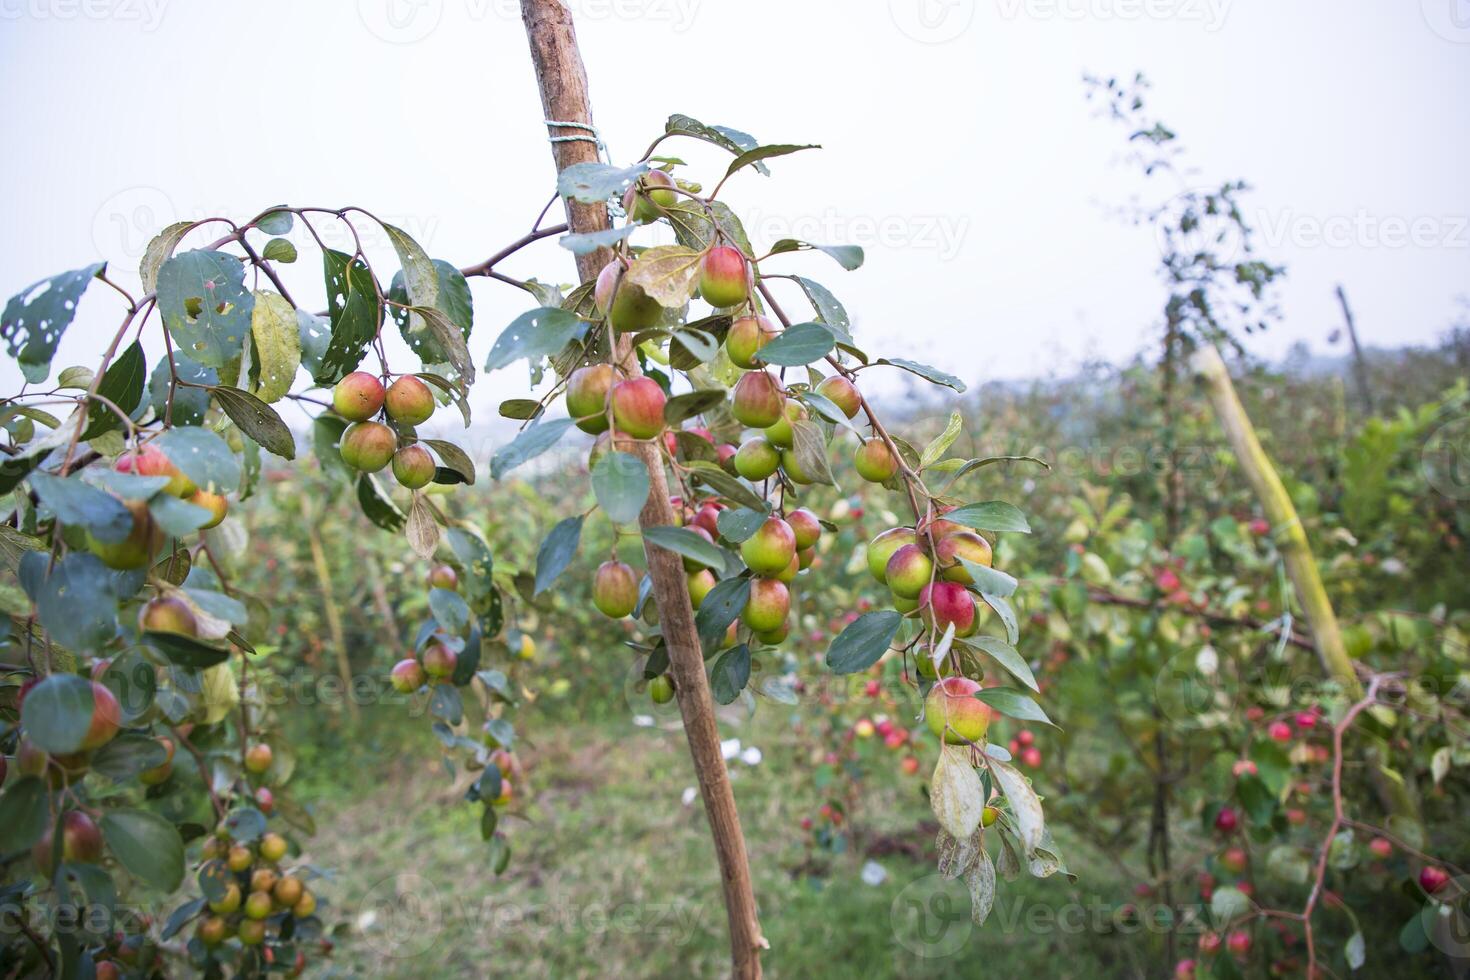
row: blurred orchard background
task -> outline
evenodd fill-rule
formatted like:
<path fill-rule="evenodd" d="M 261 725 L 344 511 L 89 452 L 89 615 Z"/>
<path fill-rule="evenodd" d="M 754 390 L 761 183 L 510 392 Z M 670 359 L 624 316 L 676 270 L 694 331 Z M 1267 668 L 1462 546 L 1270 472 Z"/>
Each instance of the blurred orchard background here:
<path fill-rule="evenodd" d="M 788 237 L 864 247 L 868 261 L 852 274 L 806 259 L 853 315 L 852 332 L 869 349 L 901 348 L 965 382 L 959 397 L 891 371 L 867 393 L 916 447 L 965 419 L 951 458 L 1022 457 L 971 477 L 974 500 L 1010 493 L 1033 529 L 998 542 L 995 565 L 1015 575 L 1024 654 L 1055 727 L 1001 720 L 990 731 L 1034 776 L 1071 874 L 1006 891 L 986 927 L 971 926 L 964 887 L 936 876 L 926 782 L 937 752 L 895 658 L 844 678 L 821 669 L 830 639 L 885 591 L 867 574 L 866 542 L 900 520 L 894 497 L 857 479 L 845 450 L 833 454 L 836 482 L 805 503 L 838 529 L 819 544 L 820 582 L 800 594 L 790 643 L 754 665 L 749 689 L 719 712 L 726 756 L 745 828 L 772 976 L 1163 976 L 1190 960 L 1198 975 L 1305 976 L 1300 924 L 1269 918 L 1251 924 L 1244 947 L 1210 951 L 1215 893 L 1226 887 L 1263 907 L 1300 907 L 1331 812 L 1332 718 L 1270 526 L 1204 395 L 1165 353 L 1166 332 L 1183 321 L 1228 337 L 1235 385 L 1299 513 L 1355 662 L 1409 678 L 1393 748 L 1431 836 L 1416 843 L 1364 831 L 1332 848 L 1325 970 L 1354 974 L 1353 936 L 1370 952 L 1356 976 L 1448 976 L 1468 962 L 1427 924 L 1418 850 L 1468 865 L 1465 692 L 1470 603 L 1470 387 L 1470 145 L 1459 95 L 1470 89 L 1470 21 L 1455 0 L 1355 6 L 1258 0 L 762 2 L 583 0 L 574 4 L 601 135 L 615 155 L 639 151 L 672 111 L 824 150 L 782 161 L 780 180 L 732 185 L 728 196 L 760 246 Z M 483 529 L 510 600 L 500 661 L 517 701 L 517 797 L 501 821 L 513 858 L 498 875 L 461 800 L 472 773 L 445 774 L 423 696 L 398 695 L 383 682 L 428 608 L 421 566 L 401 539 L 368 529 L 355 499 L 312 458 L 265 462 L 263 485 L 241 515 L 255 563 L 240 584 L 273 607 L 254 659 L 295 758 L 292 794 L 327 832 L 308 845 L 337 948 L 321 975 L 717 975 L 726 969 L 725 920 L 711 844 L 675 708 L 652 703 L 625 624 L 598 616 L 584 574 L 532 596 L 536 549 L 553 524 L 590 508 L 585 440 L 572 440 L 501 481 L 456 488 L 435 502 Z M 516 4 L 456 0 L 195 4 L 174 0 L 0 0 L 0 72 L 10 136 L 0 169 L 6 295 L 57 270 L 105 258 L 126 282 L 154 231 L 172 221 L 291 204 L 363 203 L 406 229 L 434 254 L 474 261 L 528 223 L 551 186 L 543 127 Z M 529 387 L 519 364 L 476 385 L 472 430 L 443 410 L 433 422 L 483 464 L 516 430 L 493 409 Z M 114 327 L 94 289 L 60 347 L 56 365 L 86 362 Z M 477 283 L 475 359 L 526 304 Z M 571 258 L 549 241 L 514 258 L 512 276 L 570 280 Z M 584 556 L 614 546 L 606 524 L 588 523 Z M 694 169 L 720 155 L 699 145 L 685 153 Z"/>

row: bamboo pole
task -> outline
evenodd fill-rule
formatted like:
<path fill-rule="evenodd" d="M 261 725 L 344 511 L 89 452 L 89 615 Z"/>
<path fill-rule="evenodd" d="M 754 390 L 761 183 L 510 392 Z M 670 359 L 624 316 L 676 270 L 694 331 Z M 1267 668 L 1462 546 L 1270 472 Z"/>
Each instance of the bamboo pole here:
<path fill-rule="evenodd" d="M 308 492 L 303 491 L 300 496 L 300 508 L 304 525 L 306 529 L 314 568 L 322 598 L 329 630 L 334 648 L 339 675 L 344 686 L 343 698 L 347 706 L 350 718 L 354 726 L 359 720 L 359 710 L 354 695 L 351 667 L 347 656 L 345 635 L 339 609 L 333 594 L 330 570 L 315 520 L 311 511 Z"/>
<path fill-rule="evenodd" d="M 645 542 L 645 552 L 682 718 L 720 867 L 731 942 L 733 977 L 754 979 L 761 976 L 760 950 L 769 947 L 760 930 L 745 844 L 733 792 L 720 747 L 720 738 L 681 557 Z M 592 116 L 586 74 L 577 44 L 571 13 L 559 0 L 521 0 L 522 13 L 546 120 L 592 125 Z M 654 443 L 637 443 L 637 453 L 648 469 L 652 489 L 640 515 L 641 527 L 666 526 L 676 523 L 662 459 Z M 605 229 L 611 225 L 603 204 L 582 204 L 569 200 L 565 201 L 570 229 L 577 234 Z M 573 164 L 598 161 L 597 143 L 584 139 L 551 143 L 558 172 Z M 589 282 L 612 257 L 607 249 L 576 257 L 580 280 Z M 619 338 L 615 354 L 628 378 L 641 374 L 629 337 Z M 588 136 L 587 128 L 549 126 L 550 136 Z"/>
<path fill-rule="evenodd" d="M 1313 553 L 1298 514 L 1279 475 L 1262 446 L 1238 396 L 1223 359 L 1212 344 L 1199 348 L 1192 358 L 1192 369 L 1202 385 L 1240 465 L 1266 514 L 1295 593 L 1310 628 L 1313 644 L 1325 672 L 1340 684 L 1351 701 L 1363 698 L 1363 688 L 1345 648 L 1336 615 L 1321 579 Z M 1370 776 L 1385 808 L 1395 816 L 1419 824 L 1417 808 L 1402 775 L 1386 767 L 1388 752 L 1384 739 L 1374 737 L 1366 748 L 1371 761 Z"/>

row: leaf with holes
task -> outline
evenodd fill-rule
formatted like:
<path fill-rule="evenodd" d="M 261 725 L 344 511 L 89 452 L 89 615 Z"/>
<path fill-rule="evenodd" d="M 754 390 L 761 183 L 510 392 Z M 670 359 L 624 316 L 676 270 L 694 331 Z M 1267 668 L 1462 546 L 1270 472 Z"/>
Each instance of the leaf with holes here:
<path fill-rule="evenodd" d="M 294 437 L 279 415 L 263 401 L 246 391 L 228 386 L 218 386 L 211 390 L 215 400 L 242 432 L 266 450 L 289 460 L 295 457 Z"/>
<path fill-rule="evenodd" d="M 48 376 L 51 362 L 62 335 L 74 318 L 78 302 L 92 281 L 105 270 L 106 263 L 98 263 L 84 268 L 67 272 L 35 283 L 22 292 L 10 298 L 0 316 L 0 337 L 7 342 L 9 354 L 16 359 L 26 380 L 31 383 L 40 383 Z"/>
<path fill-rule="evenodd" d="M 623 452 L 606 452 L 594 468 L 590 478 L 599 505 L 614 524 L 627 524 L 636 521 L 649 495 L 650 479 L 648 470 L 642 460 L 631 454 Z"/>
<path fill-rule="evenodd" d="M 584 335 L 587 325 L 571 312 L 554 307 L 542 307 L 520 315 L 504 330 L 494 343 L 485 364 L 485 371 L 494 371 L 508 366 L 518 360 L 528 358 L 533 360 L 559 352 L 567 343 Z"/>
<path fill-rule="evenodd" d="M 195 250 L 176 255 L 163 263 L 158 274 L 157 300 L 160 314 L 177 347 L 198 363 L 218 369 L 240 355 L 249 332 L 255 297 L 244 287 L 244 268 L 240 260 L 229 254 L 217 251 Z"/>
<path fill-rule="evenodd" d="M 666 120 L 665 134 L 687 136 L 707 142 L 722 148 L 737 156 L 756 147 L 757 141 L 748 134 L 724 126 L 709 126 L 689 116 L 681 114 L 673 114 Z M 762 164 L 758 162 L 753 165 L 762 174 L 770 173 Z"/>
<path fill-rule="evenodd" d="M 277 401 L 289 393 L 302 357 L 299 323 L 296 311 L 288 301 L 278 294 L 267 290 L 260 290 L 255 292 L 255 306 L 252 314 L 251 333 L 254 347 L 255 383 L 254 396 L 268 404 Z"/>
<path fill-rule="evenodd" d="M 324 386 L 333 385 L 356 369 L 382 324 L 383 308 L 372 272 L 363 260 L 331 249 L 324 249 L 323 253 L 324 273 L 329 312 L 330 338 L 314 377 L 317 383 Z"/>
<path fill-rule="evenodd" d="M 664 209 L 665 216 L 673 228 L 676 240 L 680 245 L 702 251 L 710 247 L 721 236 L 733 243 L 748 257 L 754 257 L 753 249 L 738 216 L 722 201 L 709 202 L 709 213 L 701 203 L 687 200 L 681 200 Z"/>
<path fill-rule="evenodd" d="M 640 254 L 631 265 L 625 275 L 627 281 L 640 287 L 649 296 L 665 308 L 678 309 L 686 305 L 692 297 L 703 257 L 703 252 L 681 246 L 656 246 Z"/>
<path fill-rule="evenodd" d="M 596 162 L 585 162 L 571 165 L 561 171 L 558 177 L 558 193 L 563 197 L 587 204 L 596 204 L 616 196 L 620 196 L 650 168 L 645 162 L 624 168 Z"/>

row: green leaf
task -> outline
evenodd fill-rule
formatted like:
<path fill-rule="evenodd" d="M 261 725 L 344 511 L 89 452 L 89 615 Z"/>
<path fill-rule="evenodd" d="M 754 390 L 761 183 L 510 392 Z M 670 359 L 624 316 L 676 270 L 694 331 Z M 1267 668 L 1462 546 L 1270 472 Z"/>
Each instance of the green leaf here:
<path fill-rule="evenodd" d="M 239 489 L 241 476 L 240 462 L 224 440 L 214 432 L 201 427 L 189 426 L 178 426 L 163 433 L 155 442 L 178 468 L 200 487 L 222 493 L 227 493 Z"/>
<path fill-rule="evenodd" d="M 161 891 L 170 892 L 178 888 L 184 877 L 184 846 L 178 831 L 171 823 L 154 813 L 132 809 L 107 810 L 102 817 L 101 827 L 109 849 L 123 867 L 140 879 Z"/>
<path fill-rule="evenodd" d="M 775 365 L 791 367 L 809 364 L 821 359 L 832 351 L 836 342 L 831 330 L 822 323 L 808 322 L 793 325 L 760 349 L 758 356 L 764 362 Z"/>
<path fill-rule="evenodd" d="M 438 277 L 438 298 L 432 305 L 443 313 L 459 330 L 466 341 L 470 334 L 473 321 L 473 303 L 469 287 L 464 275 L 450 263 L 435 259 L 432 264 Z M 407 343 L 424 364 L 443 364 L 449 361 L 448 354 L 434 336 L 429 325 L 422 316 L 415 316 L 400 307 L 390 307 L 390 313 Z M 401 272 L 394 277 L 388 296 L 389 299 L 404 306 L 412 305 Z"/>
<path fill-rule="evenodd" d="M 1023 513 L 1013 505 L 1004 501 L 995 500 L 965 505 L 943 514 L 946 520 L 972 528 L 1000 532 L 1014 532 L 1029 533 L 1031 529 Z"/>
<path fill-rule="evenodd" d="M 951 388 L 957 392 L 962 393 L 966 392 L 966 385 L 957 377 L 933 367 L 909 360 L 897 358 L 881 358 L 875 364 L 891 365 L 913 373 L 935 384 Z"/>
<path fill-rule="evenodd" d="M 826 442 L 822 430 L 813 422 L 803 419 L 791 421 L 795 457 L 798 467 L 809 479 L 817 483 L 836 486 L 836 482 L 832 474 L 828 458 Z"/>
<path fill-rule="evenodd" d="M 620 196 L 640 177 L 650 169 L 646 163 L 641 163 L 625 168 L 594 162 L 572 164 L 558 175 L 558 195 L 583 203 L 596 204 L 616 196 Z"/>
<path fill-rule="evenodd" d="M 80 750 L 88 735 L 95 709 L 94 693 L 90 681 L 73 674 L 58 673 L 48 676 L 28 692 L 22 710 L 22 725 L 31 742 L 43 751 L 54 754 L 70 754 Z"/>
<path fill-rule="evenodd" d="M 543 541 L 538 551 L 533 595 L 538 595 L 553 584 L 569 565 L 578 548 L 583 520 L 581 516 L 564 519 L 556 525 Z"/>
<path fill-rule="evenodd" d="M 1016 590 L 1018 583 L 1015 578 L 1004 572 L 974 562 L 960 556 L 961 565 L 970 575 L 975 589 L 983 593 L 1001 597 L 1009 597 Z"/>
<path fill-rule="evenodd" d="M 671 309 L 680 309 L 688 303 L 694 291 L 704 252 L 683 246 L 665 245 L 651 248 L 641 253 L 630 266 L 624 277 L 624 282 L 636 285 L 663 307 Z"/>
<path fill-rule="evenodd" d="M 950 448 L 963 429 L 963 418 L 959 412 L 953 412 L 943 432 L 926 446 L 920 458 L 920 470 L 927 468 L 940 460 Z"/>
<path fill-rule="evenodd" d="M 407 519 L 402 511 L 382 489 L 378 482 L 371 474 L 364 473 L 359 475 L 356 485 L 356 494 L 361 508 L 370 521 L 384 530 L 397 531 L 402 529 Z"/>
<path fill-rule="evenodd" d="M 603 248 L 610 248 L 632 235 L 640 227 L 635 224 L 628 224 L 623 226 L 585 233 L 574 233 L 562 235 L 558 239 L 558 244 L 577 255 L 585 255 Z"/>
<path fill-rule="evenodd" d="M 683 421 L 706 412 L 725 401 L 725 393 L 720 390 L 700 390 L 681 394 L 667 400 L 664 409 L 664 421 L 672 426 L 676 426 Z"/>
<path fill-rule="evenodd" d="M 987 466 L 1005 462 L 1027 462 L 1034 463 L 1048 470 L 1051 468 L 1049 464 L 1037 457 L 1024 455 L 1009 455 L 1005 456 L 994 456 L 966 461 L 953 476 L 951 480 L 957 480 L 971 472 Z"/>
<path fill-rule="evenodd" d="M 1019 641 L 1019 625 L 1013 609 L 1004 596 L 982 592 L 981 597 L 997 614 L 1005 627 L 1009 642 L 1013 645 Z"/>
<path fill-rule="evenodd" d="M 203 669 L 223 663 L 229 659 L 230 648 L 213 645 L 185 635 L 167 632 L 144 631 L 141 636 L 148 646 L 158 651 L 171 663 L 181 667 Z"/>
<path fill-rule="evenodd" d="M 133 524 L 131 513 L 117 497 L 91 486 L 75 475 L 65 478 L 52 475 L 43 471 L 35 471 L 29 475 L 29 483 L 39 499 L 64 524 L 86 527 L 97 539 L 107 543 L 120 543 L 131 533 Z"/>
<path fill-rule="evenodd" d="M 985 652 L 997 661 L 1002 667 L 1032 690 L 1039 693 L 1039 687 L 1029 666 L 1015 648 L 998 637 L 984 634 L 980 634 L 967 638 L 964 642 Z"/>
<path fill-rule="evenodd" d="M 724 652 L 716 661 L 711 670 L 711 692 L 718 704 L 729 704 L 736 700 L 749 681 L 751 669 L 751 653 L 747 644 L 741 644 Z"/>
<path fill-rule="evenodd" d="M 798 276 L 793 278 L 802 289 L 817 314 L 818 320 L 831 328 L 837 336 L 845 340 L 850 340 L 851 325 L 849 316 L 843 306 L 827 288 L 808 278 Z"/>
<path fill-rule="evenodd" d="M 147 367 L 141 344 L 135 341 L 107 369 L 96 393 L 130 417 L 141 402 L 147 379 Z M 113 408 L 101 401 L 89 406 L 87 425 L 81 437 L 83 441 L 91 440 L 123 426 L 123 422 Z"/>
<path fill-rule="evenodd" d="M 472 384 L 475 378 L 475 369 L 469 353 L 466 338 L 458 326 L 440 309 L 424 306 L 412 306 L 410 310 L 410 319 L 419 318 L 425 323 L 429 336 L 439 348 L 443 350 L 449 363 L 457 373 L 461 382 L 466 385 Z"/>
<path fill-rule="evenodd" d="M 197 425 L 203 421 L 209 405 L 209 392 L 201 388 L 177 386 L 172 393 L 171 423 L 182 426 Z M 169 356 L 167 352 L 157 363 L 149 382 L 150 401 L 157 418 L 166 418 L 169 411 L 170 386 L 172 378 L 169 368 Z M 176 349 L 172 355 L 175 373 L 180 381 L 196 385 L 213 386 L 219 382 L 218 371 L 199 364 Z"/>
<path fill-rule="evenodd" d="M 324 274 L 329 313 L 330 339 L 313 379 L 321 386 L 333 385 L 356 369 L 382 324 L 383 310 L 372 272 L 364 261 L 331 249 L 323 249 Z"/>
<path fill-rule="evenodd" d="M 173 337 L 175 346 L 201 365 L 219 368 L 240 355 L 250 327 L 255 297 L 244 286 L 244 268 L 240 260 L 224 252 L 196 250 L 176 255 L 164 262 L 159 271 L 157 291 L 158 307 L 165 326 Z"/>
<path fill-rule="evenodd" d="M 441 627 L 451 634 L 461 634 L 470 624 L 471 612 L 467 603 L 458 593 L 443 588 L 432 588 L 428 600 L 431 614 Z"/>
<path fill-rule="evenodd" d="M 894 609 L 865 613 L 846 627 L 830 646 L 826 655 L 826 663 L 834 673 L 849 674 L 864 670 L 876 663 L 890 647 L 904 617 Z"/>
<path fill-rule="evenodd" d="M 252 314 L 251 331 L 254 346 L 257 381 L 253 395 L 268 404 L 277 401 L 289 393 L 301 361 L 302 350 L 298 317 L 292 305 L 281 296 L 268 290 L 257 290 L 255 294 L 255 306 Z"/>
<path fill-rule="evenodd" d="M 155 738 L 129 734 L 120 734 L 96 752 L 90 762 L 92 770 L 116 782 L 125 781 L 148 769 L 162 765 L 167 758 L 165 749 Z"/>
<path fill-rule="evenodd" d="M 48 792 L 45 783 L 38 776 L 17 776 L 0 796 L 0 852 L 10 853 L 22 851 L 40 839 L 45 832 L 49 818 Z"/>
<path fill-rule="evenodd" d="M 473 461 L 463 449 L 451 442 L 435 439 L 423 439 L 423 443 L 433 449 L 445 467 L 460 475 L 468 485 L 474 485 L 476 478 L 476 470 Z"/>
<path fill-rule="evenodd" d="M 262 256 L 265 260 L 279 262 L 287 264 L 294 263 L 298 257 L 297 249 L 292 242 L 283 238 L 274 238 L 267 242 L 262 251 Z"/>
<path fill-rule="evenodd" d="M 809 250 L 818 250 L 828 255 L 840 264 L 846 271 L 854 271 L 862 266 L 864 259 L 864 251 L 861 247 L 848 245 L 840 246 L 819 245 L 794 239 L 782 239 L 774 244 L 770 251 L 770 255 Z"/>
<path fill-rule="evenodd" d="M 407 233 L 394 225 L 382 223 L 400 261 L 406 291 L 414 306 L 434 307 L 437 303 L 439 288 L 439 280 L 436 268 L 422 247 Z"/>
<path fill-rule="evenodd" d="M 740 615 L 748 601 L 750 590 L 750 580 L 743 576 L 722 580 L 707 594 L 695 616 L 696 627 L 706 657 L 718 649 L 729 627 Z"/>
<path fill-rule="evenodd" d="M 69 649 L 82 650 L 102 647 L 111 641 L 117 633 L 116 617 L 118 577 L 90 553 L 71 552 L 52 567 L 47 556 L 40 552 L 31 552 L 21 557 L 18 579 L 35 606 L 38 618 L 56 642 Z"/>
<path fill-rule="evenodd" d="M 717 518 L 717 526 L 721 536 L 732 543 L 739 544 L 750 538 L 759 528 L 766 519 L 768 513 L 745 508 L 729 508 L 720 512 Z"/>
<path fill-rule="evenodd" d="M 521 431 L 513 441 L 496 452 L 491 461 L 491 477 L 498 480 L 511 471 L 552 448 L 562 437 L 573 423 L 568 417 L 533 424 Z"/>
<path fill-rule="evenodd" d="M 642 460 L 631 454 L 623 452 L 604 453 L 591 474 L 592 486 L 599 504 L 614 524 L 626 524 L 636 521 L 648 497 L 650 486 L 649 472 Z"/>
<path fill-rule="evenodd" d="M 726 174 L 727 178 L 746 166 L 772 158 L 787 155 L 808 149 L 820 148 L 820 145 L 806 145 L 775 144 L 753 148 L 742 153 L 729 165 Z"/>
<path fill-rule="evenodd" d="M 709 213 L 703 204 L 685 199 L 681 200 L 664 209 L 665 216 L 673 228 L 676 240 L 681 246 L 702 251 L 710 247 L 720 235 L 732 242 L 748 257 L 753 257 L 753 250 L 745 230 L 739 219 L 723 201 L 709 202 Z"/>
<path fill-rule="evenodd" d="M 719 569 L 724 567 L 726 551 L 687 528 L 668 526 L 645 527 L 642 532 L 644 540 L 664 549 L 691 559 L 709 568 Z"/>
<path fill-rule="evenodd" d="M 1033 699 L 1020 691 L 1012 688 L 992 687 L 983 689 L 975 694 L 975 697 L 1005 715 L 1026 721 L 1032 721 L 1042 723 L 1056 727 Z"/>
<path fill-rule="evenodd" d="M 264 233 L 270 235 L 283 235 L 289 233 L 294 223 L 294 217 L 292 212 L 288 210 L 273 210 L 262 215 L 255 223 L 255 227 Z"/>
<path fill-rule="evenodd" d="M 532 399 L 521 398 L 504 400 L 500 403 L 498 411 L 502 417 L 517 420 L 529 420 L 538 416 L 543 409 L 539 401 Z"/>
<path fill-rule="evenodd" d="M 241 843 L 250 843 L 259 839 L 267 831 L 268 821 L 264 814 L 257 808 L 250 806 L 244 806 L 231 811 L 225 822 L 232 838 Z"/>
<path fill-rule="evenodd" d="M 692 474 L 719 494 L 737 504 L 751 509 L 765 510 L 766 504 L 764 500 L 736 477 L 729 474 L 715 462 L 698 460 L 687 463 Z"/>
<path fill-rule="evenodd" d="M 744 152 L 755 148 L 757 144 L 754 138 L 740 131 L 721 126 L 708 126 L 689 116 L 681 114 L 672 114 L 666 122 L 665 134 L 687 136 L 705 141 L 722 148 L 737 156 Z M 753 165 L 761 174 L 769 174 L 768 169 L 758 162 Z"/>
<path fill-rule="evenodd" d="M 61 337 L 74 318 L 78 303 L 92 280 L 105 271 L 106 263 L 98 263 L 36 282 L 20 293 L 10 298 L 0 316 L 0 337 L 6 341 L 9 355 L 16 359 L 27 382 L 38 383 L 45 380 Z"/>
<path fill-rule="evenodd" d="M 217 386 L 212 391 L 212 395 L 221 408 L 240 430 L 263 448 L 288 460 L 295 459 L 295 443 L 291 432 L 276 412 L 263 401 L 246 391 L 228 386 Z"/>
<path fill-rule="evenodd" d="M 212 519 L 213 515 L 211 511 L 168 494 L 157 494 L 149 502 L 149 510 L 158 526 L 170 537 L 181 538 L 197 530 Z"/>
<path fill-rule="evenodd" d="M 485 371 L 493 371 L 503 368 L 523 358 L 536 359 L 557 353 L 572 340 L 583 336 L 587 325 L 571 312 L 553 307 L 542 307 L 522 314 L 507 327 L 496 340 L 485 363 Z"/>

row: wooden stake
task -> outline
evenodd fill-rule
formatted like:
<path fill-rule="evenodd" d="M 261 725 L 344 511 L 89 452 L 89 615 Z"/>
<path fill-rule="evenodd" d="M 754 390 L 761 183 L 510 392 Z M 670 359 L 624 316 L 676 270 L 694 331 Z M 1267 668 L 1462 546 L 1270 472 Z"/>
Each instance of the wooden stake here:
<path fill-rule="evenodd" d="M 682 563 L 679 555 L 645 543 L 645 553 L 684 726 L 720 866 L 730 935 L 734 978 L 761 977 L 760 950 L 769 947 L 760 930 L 744 838 L 720 744 L 720 738 Z M 546 120 L 593 124 L 587 79 L 569 10 L 558 0 L 522 0 L 521 6 Z M 639 517 L 642 528 L 675 524 L 663 462 L 656 444 L 638 443 L 637 454 L 648 468 L 652 490 Z M 605 205 L 566 201 L 568 224 L 575 234 L 601 230 L 611 226 Z M 572 164 L 599 160 L 597 145 L 587 139 L 551 143 L 558 173 Z M 607 249 L 576 257 L 581 281 L 591 281 L 612 256 Z M 616 357 L 629 378 L 642 374 L 628 337 L 617 341 Z M 589 136 L 589 129 L 549 126 L 549 135 Z"/>

